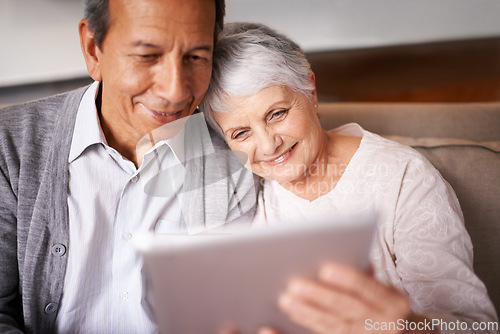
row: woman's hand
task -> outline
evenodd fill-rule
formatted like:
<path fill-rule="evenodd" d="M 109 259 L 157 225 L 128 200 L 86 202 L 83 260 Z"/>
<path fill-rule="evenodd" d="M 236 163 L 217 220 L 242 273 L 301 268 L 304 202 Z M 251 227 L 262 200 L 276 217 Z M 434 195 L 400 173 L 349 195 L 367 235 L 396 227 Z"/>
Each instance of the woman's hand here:
<path fill-rule="evenodd" d="M 389 287 L 378 281 L 372 275 L 360 271 L 352 267 L 336 263 L 330 263 L 323 266 L 320 270 L 318 280 L 313 280 L 302 278 L 296 278 L 290 281 L 285 292 L 280 296 L 279 305 L 282 311 L 289 316 L 291 320 L 317 334 L 333 334 L 337 333 L 348 334 L 368 333 L 372 334 L 381 333 L 387 334 L 406 333 L 405 328 L 400 325 L 409 322 L 423 322 L 425 318 L 411 312 L 409 299 L 395 288 Z M 281 334 L 270 328 L 261 328 L 257 334 Z M 423 329 L 422 333 L 430 334 L 436 332 Z M 392 324 L 391 330 L 382 326 Z M 420 333 L 412 329 L 411 333 Z"/>
<path fill-rule="evenodd" d="M 409 299 L 394 288 L 389 287 L 379 282 L 375 278 L 352 267 L 336 263 L 329 263 L 322 267 L 319 274 L 319 280 L 315 281 L 302 278 L 293 279 L 289 284 L 285 292 L 279 299 L 279 305 L 282 311 L 290 317 L 292 321 L 316 333 L 340 333 L 344 334 L 377 333 L 368 324 L 396 322 L 401 319 L 406 320 L 412 317 Z M 399 333 L 399 330 L 384 330 L 383 333 Z"/>

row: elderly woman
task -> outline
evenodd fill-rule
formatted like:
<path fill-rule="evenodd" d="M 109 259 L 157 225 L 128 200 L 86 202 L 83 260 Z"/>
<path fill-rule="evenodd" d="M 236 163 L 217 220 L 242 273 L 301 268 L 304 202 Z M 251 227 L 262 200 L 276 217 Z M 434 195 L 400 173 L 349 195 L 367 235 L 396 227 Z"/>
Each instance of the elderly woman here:
<path fill-rule="evenodd" d="M 352 333 L 375 332 L 382 325 L 399 324 L 382 332 L 400 332 L 411 327 L 404 325 L 407 320 L 428 334 L 432 330 L 447 329 L 444 325 L 453 322 L 494 321 L 497 317 L 484 285 L 472 271 L 472 244 L 464 226 L 462 212 L 453 190 L 434 167 L 414 150 L 371 133 L 356 124 L 350 124 L 328 131 L 322 129 L 317 115 L 318 107 L 314 75 L 300 47 L 284 36 L 262 25 L 246 23 L 227 24 L 216 45 L 212 82 L 200 107 L 213 127 L 219 131 L 232 149 L 246 153 L 248 159 L 245 166 L 263 178 L 257 221 L 265 220 L 268 225 L 283 221 L 331 216 L 341 213 L 377 210 L 380 214 L 377 234 L 371 253 L 373 273 L 368 274 L 334 263 L 326 265 L 321 269 L 317 280 L 294 279 L 280 298 L 279 305 L 295 322 L 317 333 Z M 439 319 L 441 326 L 424 327 L 424 319 Z"/>

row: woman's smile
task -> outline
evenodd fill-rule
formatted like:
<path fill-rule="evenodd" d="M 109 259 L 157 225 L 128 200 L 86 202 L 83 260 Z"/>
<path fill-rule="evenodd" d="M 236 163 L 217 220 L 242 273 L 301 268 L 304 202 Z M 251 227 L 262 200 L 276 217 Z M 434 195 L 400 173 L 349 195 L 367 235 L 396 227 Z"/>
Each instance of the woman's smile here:
<path fill-rule="evenodd" d="M 265 163 L 272 166 L 276 166 L 283 165 L 291 159 L 295 151 L 295 149 L 298 143 L 295 143 L 292 147 L 282 154 L 276 158 L 271 159 L 267 160 L 262 160 L 262 163 Z"/>

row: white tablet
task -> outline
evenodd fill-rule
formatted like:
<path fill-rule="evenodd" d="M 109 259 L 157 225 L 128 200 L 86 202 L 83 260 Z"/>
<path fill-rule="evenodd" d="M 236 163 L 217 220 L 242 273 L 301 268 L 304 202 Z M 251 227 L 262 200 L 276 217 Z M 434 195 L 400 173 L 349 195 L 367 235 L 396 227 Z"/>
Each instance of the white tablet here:
<path fill-rule="evenodd" d="M 262 326 L 270 326 L 285 333 L 305 333 L 306 331 L 293 324 L 277 307 L 278 296 L 285 288 L 288 280 L 293 276 L 316 277 L 320 265 L 329 261 L 337 261 L 365 269 L 368 265 L 368 256 L 376 222 L 374 214 L 330 219 L 302 224 L 272 226 L 229 235 L 209 233 L 197 236 L 179 236 L 155 234 L 141 236 L 136 243 L 139 251 L 143 254 L 145 273 L 148 282 L 147 288 L 154 299 L 154 317 L 162 333 L 183 334 L 217 333 L 223 329 L 237 329 L 241 334 L 254 333 Z"/>

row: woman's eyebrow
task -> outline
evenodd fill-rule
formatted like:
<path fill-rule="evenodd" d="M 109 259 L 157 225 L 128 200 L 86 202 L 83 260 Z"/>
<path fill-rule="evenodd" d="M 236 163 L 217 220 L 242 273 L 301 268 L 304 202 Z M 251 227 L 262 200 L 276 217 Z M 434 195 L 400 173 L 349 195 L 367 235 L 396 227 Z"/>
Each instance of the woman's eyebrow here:
<path fill-rule="evenodd" d="M 282 99 L 273 103 L 267 107 L 267 113 L 268 113 L 277 109 L 282 109 L 288 107 L 290 103 L 289 99 L 285 98 Z"/>

